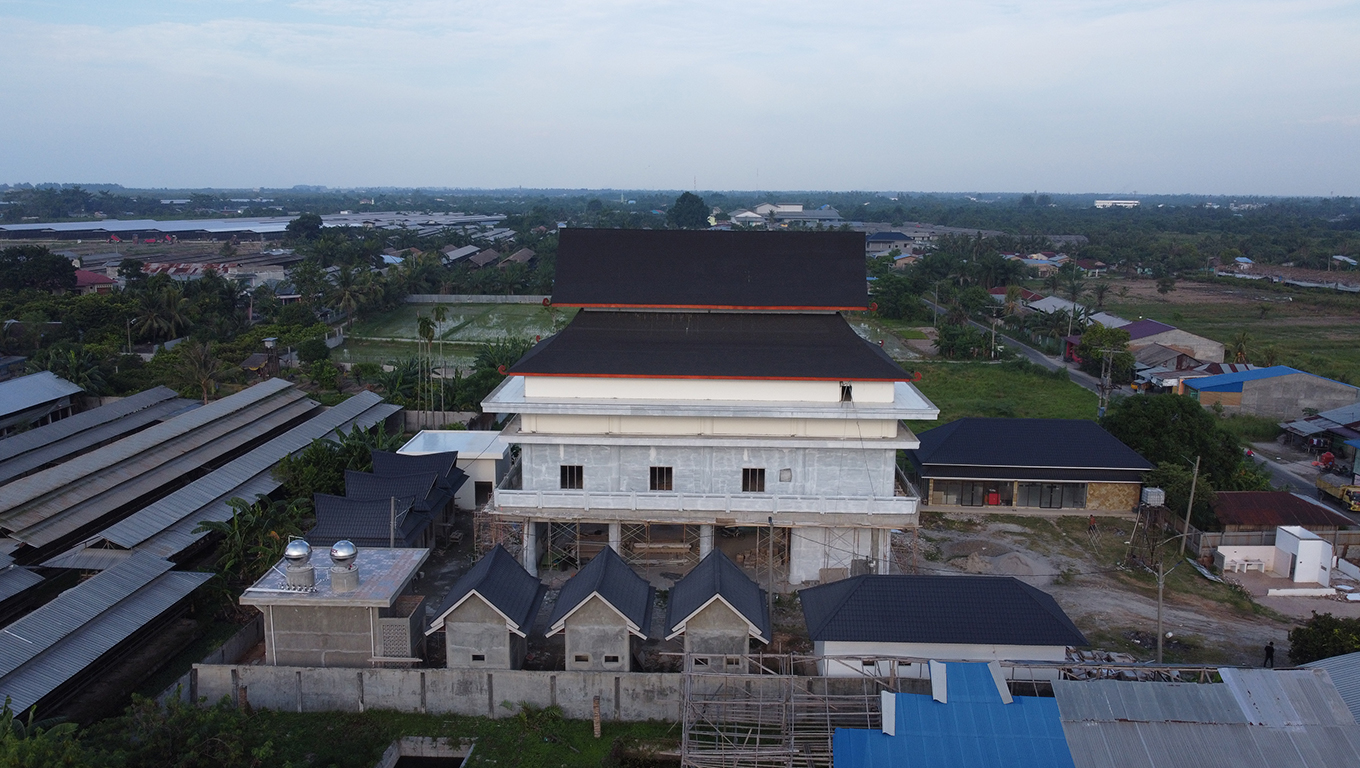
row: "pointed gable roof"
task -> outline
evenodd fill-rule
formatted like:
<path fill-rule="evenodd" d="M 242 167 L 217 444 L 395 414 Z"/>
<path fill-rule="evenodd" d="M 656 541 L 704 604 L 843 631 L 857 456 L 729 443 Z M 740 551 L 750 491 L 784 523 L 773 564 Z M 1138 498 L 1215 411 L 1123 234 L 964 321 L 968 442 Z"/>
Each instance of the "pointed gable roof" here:
<path fill-rule="evenodd" d="M 346 470 L 344 475 L 345 481 L 345 496 L 350 499 L 363 500 L 398 498 L 413 498 L 416 511 L 427 512 L 447 501 L 448 493 L 436 487 L 438 476 L 435 472 L 418 473 L 402 475 L 380 475 L 352 470 Z"/>
<path fill-rule="evenodd" d="M 565 630 L 565 620 L 593 596 L 597 596 L 628 622 L 630 632 L 642 638 L 648 637 L 656 589 L 630 568 L 613 549 L 606 547 L 562 587 L 548 623 L 547 637 Z"/>
<path fill-rule="evenodd" d="M 752 635 L 767 644 L 772 636 L 765 592 L 720 550 L 714 549 L 670 590 L 667 609 L 666 626 L 667 640 L 683 632 L 687 621 L 715 600 L 720 600 L 750 625 Z"/>
<path fill-rule="evenodd" d="M 451 451 L 432 453 L 410 454 L 371 450 L 371 457 L 374 474 L 385 477 L 433 472 L 439 476 L 438 486 L 451 494 L 457 491 L 467 479 L 466 473 L 456 467 L 458 451 Z"/>
<path fill-rule="evenodd" d="M 481 558 L 467 574 L 460 578 L 438 609 L 426 635 L 443 628 L 445 619 L 471 595 L 475 594 L 505 618 L 507 629 L 520 636 L 526 636 L 531 629 L 547 589 L 538 579 L 531 575 L 500 545 L 496 546 Z"/>

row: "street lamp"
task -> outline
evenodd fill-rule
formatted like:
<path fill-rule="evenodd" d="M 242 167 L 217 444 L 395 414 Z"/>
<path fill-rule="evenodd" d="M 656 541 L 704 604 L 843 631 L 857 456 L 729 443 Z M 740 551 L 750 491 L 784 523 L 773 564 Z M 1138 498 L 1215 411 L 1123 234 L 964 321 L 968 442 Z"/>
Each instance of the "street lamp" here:
<path fill-rule="evenodd" d="M 1166 577 L 1186 561 L 1182 559 L 1169 569 L 1165 568 L 1164 561 L 1160 553 L 1161 547 L 1178 538 L 1182 538 L 1182 546 L 1187 533 L 1182 533 L 1166 539 L 1159 543 L 1153 548 L 1153 552 L 1157 554 L 1157 570 L 1153 571 L 1145 565 L 1148 570 L 1156 575 L 1158 589 L 1156 619 L 1157 623 L 1157 642 L 1156 663 L 1160 665 L 1163 661 L 1163 646 L 1165 637 L 1163 625 L 1163 609 L 1164 589 Z"/>

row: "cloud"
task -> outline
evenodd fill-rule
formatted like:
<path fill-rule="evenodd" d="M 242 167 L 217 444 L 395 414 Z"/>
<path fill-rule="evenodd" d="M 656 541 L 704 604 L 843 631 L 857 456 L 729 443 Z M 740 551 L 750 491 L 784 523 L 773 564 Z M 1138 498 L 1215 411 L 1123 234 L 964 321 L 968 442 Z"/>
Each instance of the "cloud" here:
<path fill-rule="evenodd" d="M 0 154 L 0 180 L 105 180 L 154 185 L 370 184 L 683 187 L 732 188 L 1037 189 L 1075 191 L 1123 189 L 1291 194 L 1360 188 L 1355 123 L 1334 116 L 1360 110 L 1359 13 L 1352 3 L 957 2 L 729 3 L 705 2 L 366 2 L 323 0 L 128 6 L 130 14 L 51 12 L 0 4 L 0 68 L 17 75 L 0 82 L 0 141 L 15 150 Z"/>

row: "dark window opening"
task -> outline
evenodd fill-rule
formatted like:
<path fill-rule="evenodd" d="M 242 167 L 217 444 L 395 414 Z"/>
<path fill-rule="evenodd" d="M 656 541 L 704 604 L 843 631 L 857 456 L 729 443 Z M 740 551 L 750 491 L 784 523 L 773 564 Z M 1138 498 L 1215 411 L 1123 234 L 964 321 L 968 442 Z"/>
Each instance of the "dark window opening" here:
<path fill-rule="evenodd" d="M 561 465 L 560 470 L 560 487 L 563 489 L 583 489 L 583 466 L 579 465 Z"/>
<path fill-rule="evenodd" d="M 673 467 L 650 467 L 650 491 L 673 491 Z"/>
<path fill-rule="evenodd" d="M 589 663 L 589 654 L 574 654 L 574 661 L 577 663 Z"/>
<path fill-rule="evenodd" d="M 742 492 L 765 492 L 765 468 L 744 468 L 742 471 Z"/>
<path fill-rule="evenodd" d="M 609 664 L 615 664 L 619 663 L 620 656 L 614 655 L 606 655 L 604 658 L 604 663 Z"/>
<path fill-rule="evenodd" d="M 693 659 L 694 663 L 694 666 L 709 666 L 709 659 L 705 657 L 697 657 Z"/>
<path fill-rule="evenodd" d="M 481 661 L 485 661 L 486 658 L 484 654 L 472 654 L 471 657 L 472 661 L 476 662 Z"/>
<path fill-rule="evenodd" d="M 490 482 L 484 482 L 476 481 L 474 484 L 475 504 L 479 507 L 485 505 L 492 499 L 494 484 Z"/>
<path fill-rule="evenodd" d="M 848 383 L 842 383 L 840 386 L 840 402 L 852 402 L 852 385 Z"/>

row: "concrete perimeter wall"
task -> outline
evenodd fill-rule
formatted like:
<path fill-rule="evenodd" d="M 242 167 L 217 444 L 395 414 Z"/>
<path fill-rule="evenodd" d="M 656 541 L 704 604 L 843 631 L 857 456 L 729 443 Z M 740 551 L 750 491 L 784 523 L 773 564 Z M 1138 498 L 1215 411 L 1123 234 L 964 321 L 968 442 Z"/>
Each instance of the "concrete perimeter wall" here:
<path fill-rule="evenodd" d="M 420 304 L 431 303 L 483 304 L 540 304 L 551 297 L 544 295 L 472 295 L 450 294 L 410 294 L 405 299 L 406 303 Z"/>
<path fill-rule="evenodd" d="M 387 710 L 439 714 L 498 717 L 514 716 L 523 702 L 537 707 L 559 706 L 568 719 L 592 719 L 594 696 L 600 696 L 601 718 L 616 721 L 680 721 L 682 712 L 681 675 L 677 673 L 631 673 L 556 671 L 424 669 L 353 669 L 297 667 L 214 665 L 201 664 L 194 667 L 194 695 L 213 703 L 227 696 L 239 705 L 242 694 L 253 707 L 296 712 Z"/>

